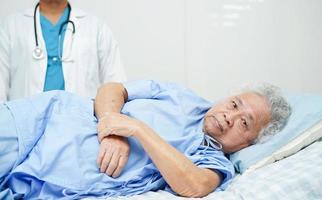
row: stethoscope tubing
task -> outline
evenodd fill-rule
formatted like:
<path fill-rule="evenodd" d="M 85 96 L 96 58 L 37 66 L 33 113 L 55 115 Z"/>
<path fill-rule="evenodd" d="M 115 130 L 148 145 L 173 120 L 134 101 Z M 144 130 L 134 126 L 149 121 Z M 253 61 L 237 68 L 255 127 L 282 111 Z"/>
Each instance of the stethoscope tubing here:
<path fill-rule="evenodd" d="M 34 12 L 34 34 L 36 46 L 33 53 L 33 57 L 36 59 L 42 59 L 43 57 L 43 51 L 39 46 L 38 36 L 37 29 L 37 15 L 36 17 L 38 6 L 39 8 L 39 2 L 38 2 L 35 7 Z M 73 36 L 75 33 L 75 26 L 74 22 L 70 20 L 71 7 L 69 3 L 68 4 L 68 16 L 66 21 L 62 23 L 59 29 L 59 38 L 61 38 L 61 34 L 63 29 L 66 24 L 71 23 L 73 27 L 72 32 Z M 57 53 L 59 53 L 59 57 L 62 61 L 62 55 L 61 57 L 60 52 Z"/>

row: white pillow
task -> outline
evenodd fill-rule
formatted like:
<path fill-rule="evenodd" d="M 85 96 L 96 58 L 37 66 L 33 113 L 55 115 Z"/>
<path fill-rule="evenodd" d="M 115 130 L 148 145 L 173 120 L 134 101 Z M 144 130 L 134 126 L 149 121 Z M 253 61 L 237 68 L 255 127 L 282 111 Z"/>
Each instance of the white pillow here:
<path fill-rule="evenodd" d="M 305 147 L 309 145 L 318 139 L 322 137 L 322 120 L 316 124 L 312 127 L 308 129 L 285 146 L 280 149 L 276 151 L 271 155 L 259 161 L 255 164 L 249 167 L 244 173 L 248 173 L 253 171 L 259 168 L 269 164 L 280 160 L 296 153 Z"/>
<path fill-rule="evenodd" d="M 269 140 L 263 143 L 259 143 L 248 147 L 230 155 L 230 160 L 232 161 L 237 172 L 243 173 L 250 169 L 256 169 L 261 166 L 268 164 L 294 153 L 320 137 L 321 137 L 321 131 L 315 132 L 322 126 L 317 126 L 316 129 L 311 127 L 313 127 L 322 121 L 322 95 L 306 94 L 289 94 L 285 96 L 292 107 L 292 113 L 285 128 L 270 138 Z M 310 133 L 306 131 L 311 130 Z"/>

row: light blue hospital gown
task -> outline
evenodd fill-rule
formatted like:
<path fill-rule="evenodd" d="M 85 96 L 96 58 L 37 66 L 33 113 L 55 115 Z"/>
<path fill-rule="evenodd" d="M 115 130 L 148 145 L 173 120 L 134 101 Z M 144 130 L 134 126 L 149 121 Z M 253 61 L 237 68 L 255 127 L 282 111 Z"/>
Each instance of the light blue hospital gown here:
<path fill-rule="evenodd" d="M 21 100 L 17 100 L 5 103 L 14 118 L 13 136 L 18 135 L 18 141 L 19 145 L 18 158 L 13 160 L 11 165 L 7 165 L 7 169 L 0 169 L 5 175 L 1 182 L 2 198 L 15 196 L 17 198 L 24 194 L 26 199 L 57 199 L 61 198 L 74 199 L 89 196 L 103 196 L 132 195 L 160 189 L 171 190 L 136 138 L 129 138 L 131 149 L 128 161 L 121 175 L 115 179 L 100 172 L 96 163 L 99 147 L 96 128 L 97 120 L 93 114 L 93 101 L 62 91 L 52 91 L 40 95 Z M 128 94 L 128 101 L 122 109 L 122 113 L 143 121 L 151 127 L 165 140 L 185 155 L 193 162 L 200 167 L 214 169 L 222 173 L 224 179 L 217 190 L 224 190 L 234 174 L 233 166 L 221 151 L 208 145 L 210 140 L 202 132 L 203 117 L 207 110 L 211 107 L 210 103 L 199 97 L 191 91 L 171 83 L 160 83 L 152 81 L 137 81 L 125 83 Z M 13 166 L 11 171 L 8 167 Z M 15 155 L 14 148 L 12 155 Z"/>

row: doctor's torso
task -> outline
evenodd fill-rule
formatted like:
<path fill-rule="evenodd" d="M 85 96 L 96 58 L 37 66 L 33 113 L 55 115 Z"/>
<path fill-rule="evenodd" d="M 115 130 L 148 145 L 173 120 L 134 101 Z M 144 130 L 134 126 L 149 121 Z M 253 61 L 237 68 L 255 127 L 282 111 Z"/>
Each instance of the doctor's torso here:
<path fill-rule="evenodd" d="M 34 24 L 34 17 L 33 8 L 20 13 L 11 15 L 2 22 L 1 27 L 1 40 L 0 56 L 7 56 L 7 60 L 1 62 L 9 72 L 8 100 L 20 98 L 28 96 L 42 92 L 44 88 L 45 79 L 47 67 L 47 53 L 39 19 L 39 11 L 36 15 L 37 31 L 38 42 L 40 47 L 44 52 L 44 58 L 38 60 L 33 57 L 33 52 L 36 46 Z M 70 62 L 62 62 L 62 66 L 65 82 L 65 90 L 71 92 L 81 95 L 81 96 L 94 97 L 96 93 L 97 87 L 106 81 L 100 75 L 100 51 L 105 50 L 100 44 L 102 37 L 107 46 L 112 44 L 112 37 L 107 36 L 112 33 L 96 18 L 87 14 L 80 10 L 73 8 L 70 14 L 70 19 L 74 22 L 76 31 L 73 37 L 71 24 L 69 24 L 66 30 L 63 43 L 63 56 L 68 55 Z M 102 27 L 105 28 L 103 34 Z M 123 81 L 122 77 L 119 81 Z"/>

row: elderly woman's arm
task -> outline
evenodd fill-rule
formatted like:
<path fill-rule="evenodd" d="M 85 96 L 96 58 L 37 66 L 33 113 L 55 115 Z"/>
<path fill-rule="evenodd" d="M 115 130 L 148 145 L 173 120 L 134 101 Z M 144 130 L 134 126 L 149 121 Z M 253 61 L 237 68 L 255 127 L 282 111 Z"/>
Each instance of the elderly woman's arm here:
<path fill-rule="evenodd" d="M 114 82 L 110 82 L 101 86 L 98 90 L 97 93 L 95 100 L 95 113 L 98 119 L 102 118 L 103 117 L 105 112 L 113 112 L 120 113 L 121 110 L 123 106 L 127 99 L 127 94 L 126 90 L 122 84 Z"/>
<path fill-rule="evenodd" d="M 133 136 L 138 139 L 157 167 L 160 171 L 162 175 L 173 190 L 182 196 L 193 197 L 202 197 L 208 194 L 214 190 L 220 183 L 220 178 L 218 174 L 208 169 L 199 168 L 180 152 L 173 147 L 167 143 L 157 134 L 150 128 L 144 125 L 140 125 L 140 130 Z"/>
<path fill-rule="evenodd" d="M 110 113 L 103 118 L 104 122 L 99 128 L 99 137 L 102 138 L 109 135 L 117 135 L 127 137 L 135 137 L 141 144 L 159 170 L 166 181 L 175 192 L 182 196 L 191 197 L 202 197 L 212 192 L 215 188 L 219 186 L 221 179 L 220 174 L 208 169 L 203 169 L 198 167 L 184 155 L 166 142 L 161 137 L 145 124 L 142 122 L 122 114 Z M 103 124 L 109 124 L 108 128 Z"/>
<path fill-rule="evenodd" d="M 97 157 L 97 164 L 100 168 L 101 172 L 106 174 L 115 178 L 119 176 L 127 162 L 130 151 L 130 146 L 126 138 L 119 136 L 110 136 L 100 140 L 100 146 L 99 153 Z M 108 83 L 101 86 L 98 90 L 97 95 L 95 101 L 95 113 L 99 121 L 98 126 L 101 122 L 101 118 L 105 116 L 104 115 L 105 112 L 111 112 L 120 113 L 122 107 L 127 98 L 127 94 L 122 84 L 118 83 Z"/>

